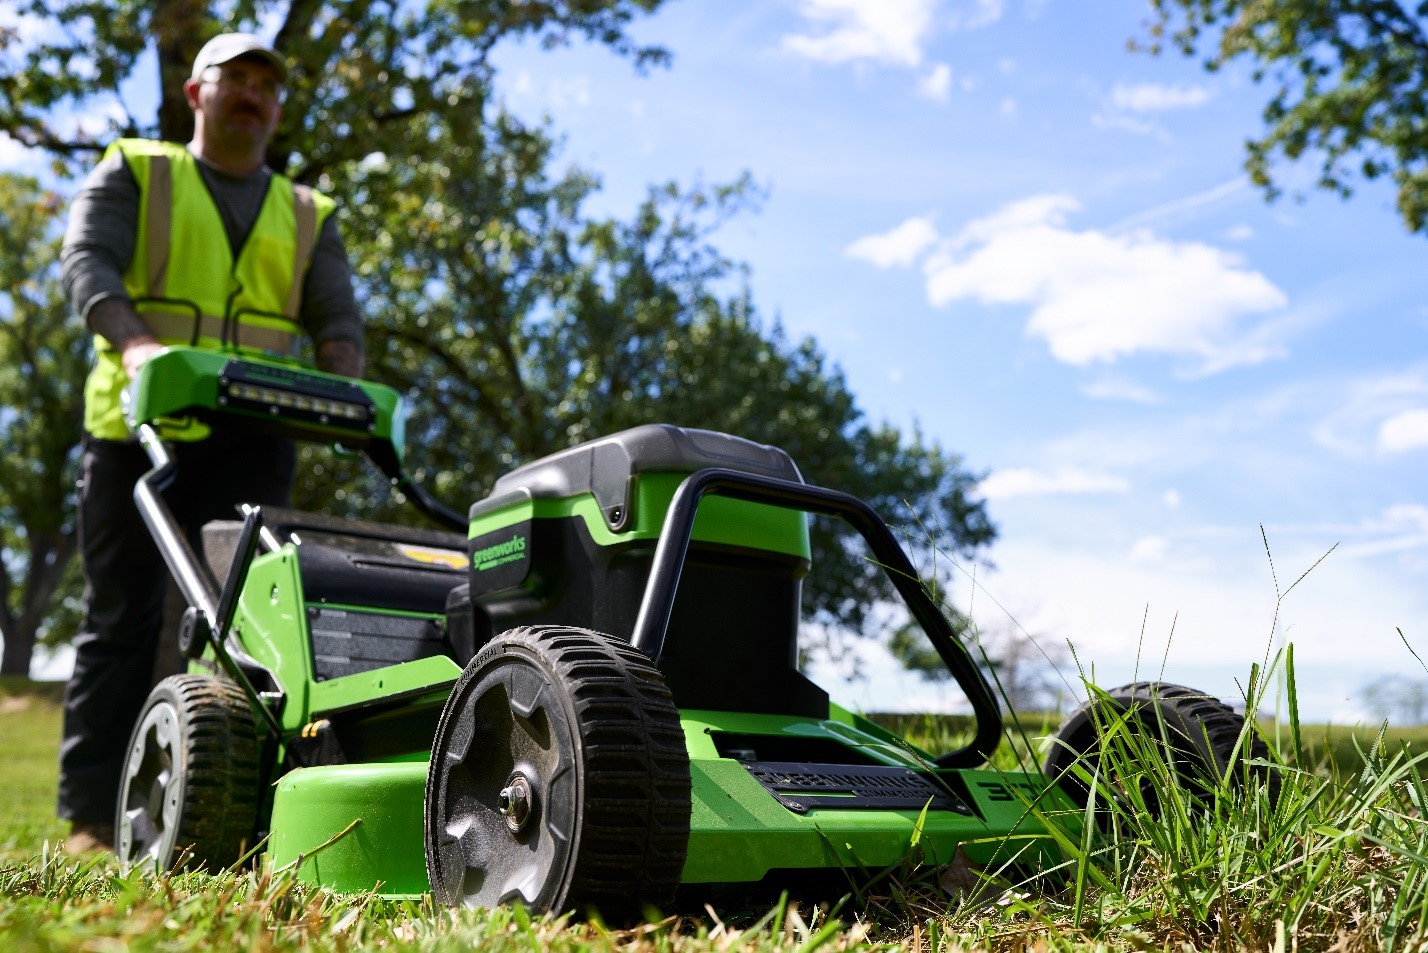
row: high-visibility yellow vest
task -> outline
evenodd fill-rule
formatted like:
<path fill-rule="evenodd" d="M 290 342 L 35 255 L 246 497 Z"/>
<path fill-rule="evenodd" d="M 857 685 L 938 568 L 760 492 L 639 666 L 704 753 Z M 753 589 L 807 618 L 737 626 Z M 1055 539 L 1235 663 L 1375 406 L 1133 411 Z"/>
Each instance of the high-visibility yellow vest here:
<path fill-rule="evenodd" d="M 196 158 L 181 144 L 124 138 L 111 145 L 107 155 L 121 154 L 139 185 L 140 205 L 134 254 L 122 280 L 140 315 L 160 343 L 291 355 L 298 340 L 302 285 L 322 224 L 336 207 L 330 198 L 275 173 L 257 218 L 235 261 L 219 212 L 201 176 Z M 129 435 L 120 409 L 120 394 L 128 381 L 118 352 L 101 336 L 95 335 L 96 363 L 85 385 L 85 428 L 96 437 L 122 440 Z M 187 434 L 194 439 L 204 431 Z"/>

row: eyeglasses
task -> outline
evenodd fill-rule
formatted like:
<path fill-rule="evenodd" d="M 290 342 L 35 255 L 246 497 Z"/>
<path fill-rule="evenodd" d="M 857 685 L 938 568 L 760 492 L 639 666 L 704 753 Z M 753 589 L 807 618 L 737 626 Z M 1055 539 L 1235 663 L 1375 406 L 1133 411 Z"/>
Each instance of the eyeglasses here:
<path fill-rule="evenodd" d="M 221 66 L 213 66 L 201 73 L 201 81 L 223 86 L 229 89 L 247 91 L 266 101 L 274 103 L 281 102 L 285 91 L 283 85 L 275 79 L 259 75 L 240 69 L 236 70 Z"/>

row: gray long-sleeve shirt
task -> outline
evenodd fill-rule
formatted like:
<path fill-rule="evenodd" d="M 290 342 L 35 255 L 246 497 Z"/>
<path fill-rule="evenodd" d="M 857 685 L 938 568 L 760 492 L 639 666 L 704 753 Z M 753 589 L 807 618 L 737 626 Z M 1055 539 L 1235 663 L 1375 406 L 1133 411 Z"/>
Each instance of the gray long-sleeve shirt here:
<path fill-rule="evenodd" d="M 61 254 L 61 278 L 73 310 L 82 315 L 90 329 L 104 336 L 106 329 L 93 320 L 93 306 L 111 297 L 129 298 L 121 279 L 134 254 L 140 209 L 140 194 L 137 181 L 121 156 L 114 154 L 97 165 L 73 199 Z M 362 323 L 354 295 L 346 253 L 333 216 L 328 216 L 320 231 L 303 286 L 300 321 L 316 346 L 335 339 L 346 339 L 362 346 Z M 235 177 L 218 170 L 199 158 L 198 168 L 221 216 L 229 244 L 236 257 L 257 218 L 273 173 L 263 166 L 247 177 Z"/>

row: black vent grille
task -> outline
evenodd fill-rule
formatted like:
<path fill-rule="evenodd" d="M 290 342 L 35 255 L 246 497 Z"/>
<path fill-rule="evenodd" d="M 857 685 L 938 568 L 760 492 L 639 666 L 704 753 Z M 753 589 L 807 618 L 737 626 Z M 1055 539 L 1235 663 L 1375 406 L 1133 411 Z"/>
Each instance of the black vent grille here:
<path fill-rule="evenodd" d="M 352 611 L 309 605 L 307 610 L 312 649 L 314 676 L 317 681 L 365 672 L 417 659 L 450 654 L 441 620 L 435 618 Z"/>
<path fill-rule="evenodd" d="M 801 814 L 815 808 L 921 810 L 925 804 L 932 810 L 948 810 L 970 815 L 972 810 L 938 781 L 907 768 L 887 766 L 748 761 L 742 763 L 756 780 L 788 809 Z"/>

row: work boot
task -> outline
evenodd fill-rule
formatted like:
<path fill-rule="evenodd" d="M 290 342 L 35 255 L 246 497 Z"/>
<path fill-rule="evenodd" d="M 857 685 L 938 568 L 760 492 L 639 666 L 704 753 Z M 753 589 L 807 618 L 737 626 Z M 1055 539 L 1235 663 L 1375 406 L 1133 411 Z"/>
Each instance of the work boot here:
<path fill-rule="evenodd" d="M 88 855 L 103 852 L 110 852 L 114 850 L 115 831 L 112 823 L 102 823 L 75 821 L 69 835 L 64 842 L 65 853 L 75 856 Z"/>

